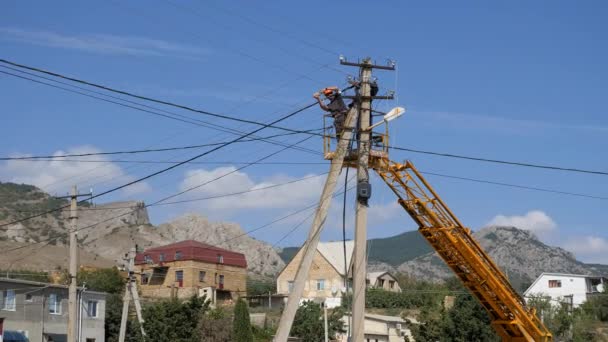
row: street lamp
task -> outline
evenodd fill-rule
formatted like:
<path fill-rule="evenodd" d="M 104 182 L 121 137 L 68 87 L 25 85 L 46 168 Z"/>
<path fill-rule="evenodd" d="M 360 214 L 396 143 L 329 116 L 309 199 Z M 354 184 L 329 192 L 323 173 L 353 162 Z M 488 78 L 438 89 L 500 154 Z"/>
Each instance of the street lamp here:
<path fill-rule="evenodd" d="M 382 124 L 383 123 L 387 123 L 403 115 L 406 109 L 403 107 L 395 107 L 385 114 L 382 120 L 382 121 L 379 122 L 367 128 L 366 131 L 370 131 L 374 128 Z"/>

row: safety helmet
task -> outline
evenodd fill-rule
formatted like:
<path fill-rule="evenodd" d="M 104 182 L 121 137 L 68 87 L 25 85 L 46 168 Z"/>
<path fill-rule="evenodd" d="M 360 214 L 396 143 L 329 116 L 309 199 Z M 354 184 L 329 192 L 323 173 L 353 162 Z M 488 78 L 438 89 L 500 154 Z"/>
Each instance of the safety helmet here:
<path fill-rule="evenodd" d="M 326 96 L 329 96 L 334 94 L 334 89 L 330 88 L 326 88 L 323 90 L 323 94 Z"/>

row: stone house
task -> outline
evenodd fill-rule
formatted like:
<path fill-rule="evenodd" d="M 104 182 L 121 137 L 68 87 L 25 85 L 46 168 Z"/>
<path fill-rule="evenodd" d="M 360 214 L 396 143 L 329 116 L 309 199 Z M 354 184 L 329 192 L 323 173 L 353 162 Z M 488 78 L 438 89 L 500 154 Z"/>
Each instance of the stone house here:
<path fill-rule="evenodd" d="M 67 337 L 68 311 L 68 287 L 63 285 L 43 283 L 23 280 L 0 278 L 0 320 L 3 320 L 3 331 L 16 332 L 27 337 L 30 342 L 66 341 Z M 79 316 L 76 321 L 81 342 L 105 342 L 105 293 L 85 290 L 78 288 L 78 297 L 80 305 Z"/>
<path fill-rule="evenodd" d="M 339 241 L 337 242 L 319 242 L 304 289 L 302 300 L 313 300 L 317 302 L 327 302 L 328 307 L 332 307 L 340 305 L 342 295 L 345 290 L 344 284 L 345 270 L 343 242 Z M 292 288 L 295 275 L 303 253 L 301 248 L 293 259 L 284 268 L 279 274 L 277 278 L 277 294 L 288 295 Z M 354 246 L 354 241 L 346 241 L 346 265 L 350 265 Z"/>
<path fill-rule="evenodd" d="M 379 288 L 383 289 L 387 291 L 396 292 L 401 292 L 401 289 L 396 278 L 392 274 L 388 272 L 368 272 L 366 281 L 369 288 Z"/>
<path fill-rule="evenodd" d="M 229 301 L 246 295 L 247 263 L 244 254 L 231 251 L 192 240 L 187 240 L 167 245 L 148 249 L 136 255 L 135 261 L 138 284 L 143 297 L 168 298 L 172 297 L 187 298 L 193 295 L 201 296 L 205 295 L 214 304 L 218 302 Z"/>

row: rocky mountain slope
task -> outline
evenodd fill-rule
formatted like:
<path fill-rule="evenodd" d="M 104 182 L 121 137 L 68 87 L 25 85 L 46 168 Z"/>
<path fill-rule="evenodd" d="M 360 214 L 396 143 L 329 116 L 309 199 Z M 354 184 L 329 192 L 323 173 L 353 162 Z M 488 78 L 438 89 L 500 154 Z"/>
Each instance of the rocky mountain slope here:
<path fill-rule="evenodd" d="M 158 246 L 188 239 L 192 239 L 246 254 L 250 273 L 262 275 L 273 275 L 282 269 L 284 263 L 270 244 L 250 238 L 239 225 L 233 223 L 211 222 L 199 215 L 187 215 L 157 227 L 150 224 L 147 211 L 143 202 L 117 202 L 99 205 L 84 204 L 79 207 L 79 240 L 82 244 L 83 264 L 98 266 L 116 264 L 134 243 L 144 247 Z M 11 267 L 16 268 L 51 269 L 64 264 L 60 262 L 67 254 L 68 211 L 64 210 L 8 226 L 6 230 L 0 232 L 0 246 L 18 243 L 25 245 L 37 242 L 43 242 L 24 249 L 32 254 L 21 256 L 16 254 L 9 257 L 0 259 L 0 268 Z M 0 223 L 10 222 L 65 205 L 68 201 L 55 199 L 34 186 L 8 183 L 0 183 Z"/>
<path fill-rule="evenodd" d="M 521 289 L 527 286 L 539 275 L 543 272 L 551 272 L 589 274 L 605 273 L 607 271 L 600 265 L 588 265 L 576 260 L 573 254 L 559 247 L 551 247 L 539 241 L 537 237 L 528 231 L 518 229 L 514 227 L 501 227 L 494 226 L 484 228 L 474 233 L 476 239 L 484 249 L 506 274 L 515 287 Z M 436 253 L 431 252 L 405 262 L 397 267 L 398 271 L 409 274 L 416 277 L 433 281 L 439 281 L 452 276 L 452 272 L 439 257 Z"/>

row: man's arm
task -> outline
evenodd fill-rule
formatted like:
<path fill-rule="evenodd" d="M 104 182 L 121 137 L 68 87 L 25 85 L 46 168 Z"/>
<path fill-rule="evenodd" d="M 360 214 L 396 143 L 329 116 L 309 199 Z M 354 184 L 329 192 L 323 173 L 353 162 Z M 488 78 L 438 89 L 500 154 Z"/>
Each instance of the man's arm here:
<path fill-rule="evenodd" d="M 329 108 L 324 104 L 320 98 L 320 94 L 317 92 L 313 94 L 313 96 L 317 101 L 321 109 L 325 111 L 329 111 Z"/>

